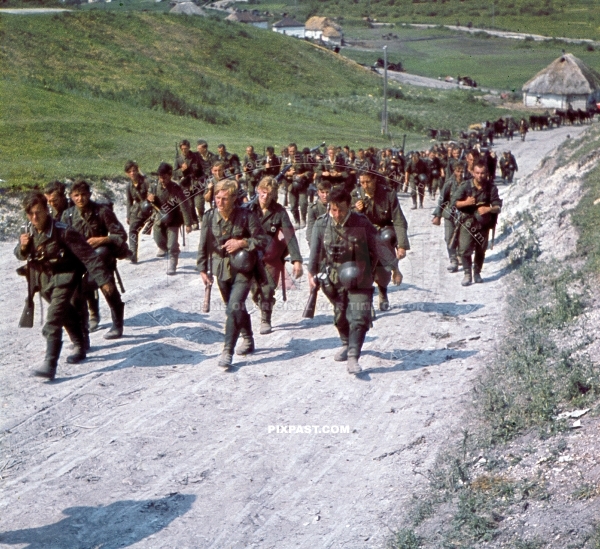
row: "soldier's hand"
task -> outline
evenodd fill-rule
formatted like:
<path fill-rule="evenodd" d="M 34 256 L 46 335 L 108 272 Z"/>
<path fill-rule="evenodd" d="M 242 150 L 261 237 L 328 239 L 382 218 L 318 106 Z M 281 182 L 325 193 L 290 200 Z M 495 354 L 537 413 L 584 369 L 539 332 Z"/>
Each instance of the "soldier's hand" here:
<path fill-rule="evenodd" d="M 222 247 L 230 254 L 235 252 L 243 248 L 247 247 L 247 242 L 243 239 L 229 239 Z"/>
<path fill-rule="evenodd" d="M 327 177 L 331 175 L 329 171 L 324 171 L 323 173 L 322 171 L 322 176 Z"/>
<path fill-rule="evenodd" d="M 188 165 L 187 163 L 183 163 L 181 166 L 181 168 L 182 172 L 188 169 Z"/>
<path fill-rule="evenodd" d="M 400 260 L 405 258 L 406 256 L 406 250 L 402 248 L 397 248 L 396 251 L 396 258 Z"/>
<path fill-rule="evenodd" d="M 213 284 L 213 279 L 212 275 L 210 276 L 205 272 L 200 272 L 200 275 L 203 282 L 205 286 L 209 286 Z"/>
<path fill-rule="evenodd" d="M 432 221 L 432 224 L 439 226 L 441 224 L 441 220 L 440 217 L 436 216 L 435 216 Z"/>
<path fill-rule="evenodd" d="M 312 273 L 308 273 L 308 277 L 309 285 L 311 290 L 315 288 L 317 284 L 315 281 L 315 277 Z"/>
<path fill-rule="evenodd" d="M 363 200 L 358 200 L 355 204 L 355 209 L 360 212 L 361 211 L 364 209 L 364 204 Z"/>
<path fill-rule="evenodd" d="M 301 277 L 303 275 L 303 271 L 302 262 L 298 261 L 294 261 L 293 264 L 293 274 L 292 272 L 293 277 L 297 279 Z"/>
<path fill-rule="evenodd" d="M 104 244 L 105 244 L 108 239 L 108 237 L 92 237 L 87 240 L 88 244 L 94 248 L 96 248 Z"/>
<path fill-rule="evenodd" d="M 23 251 L 25 251 L 27 247 L 28 247 L 32 237 L 27 233 L 25 233 L 20 235 L 20 246 Z"/>
<path fill-rule="evenodd" d="M 192 232 L 192 227 L 190 226 L 185 226 L 185 230 L 186 234 L 188 234 Z"/>
<path fill-rule="evenodd" d="M 102 285 L 100 288 L 102 292 L 105 296 L 112 296 L 117 290 L 115 285 L 112 281 Z"/>
<path fill-rule="evenodd" d="M 403 277 L 402 273 L 398 270 L 394 269 L 392 279 L 395 285 L 398 286 L 402 283 Z"/>
<path fill-rule="evenodd" d="M 464 206 L 468 206 L 476 204 L 476 201 L 474 197 L 470 196 L 469 196 L 462 202 L 466 205 Z"/>
<path fill-rule="evenodd" d="M 155 195 L 151 193 L 148 193 L 147 198 L 148 201 L 152 203 L 153 203 L 155 199 Z"/>

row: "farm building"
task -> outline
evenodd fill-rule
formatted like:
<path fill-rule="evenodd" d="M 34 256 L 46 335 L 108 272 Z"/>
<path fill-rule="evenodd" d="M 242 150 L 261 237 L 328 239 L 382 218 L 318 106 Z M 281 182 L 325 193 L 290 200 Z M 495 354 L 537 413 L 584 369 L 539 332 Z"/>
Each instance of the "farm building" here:
<path fill-rule="evenodd" d="M 305 37 L 305 28 L 304 24 L 300 23 L 293 19 L 288 17 L 284 17 L 283 19 L 273 24 L 272 30 L 281 34 L 303 38 Z"/>
<path fill-rule="evenodd" d="M 259 28 L 266 29 L 268 28 L 268 21 L 265 19 L 244 10 L 245 11 L 237 11 L 232 13 L 226 18 L 227 20 L 242 23 L 249 24 Z"/>
<path fill-rule="evenodd" d="M 313 16 L 306 21 L 305 28 L 305 36 L 309 38 L 337 44 L 341 46 L 342 38 L 342 27 L 330 19 L 326 17 Z"/>
<path fill-rule="evenodd" d="M 522 86 L 524 104 L 528 107 L 567 109 L 570 105 L 575 109 L 585 110 L 590 106 L 600 101 L 600 73 L 586 66 L 582 61 L 571 54 L 564 54 L 553 62 Z"/>

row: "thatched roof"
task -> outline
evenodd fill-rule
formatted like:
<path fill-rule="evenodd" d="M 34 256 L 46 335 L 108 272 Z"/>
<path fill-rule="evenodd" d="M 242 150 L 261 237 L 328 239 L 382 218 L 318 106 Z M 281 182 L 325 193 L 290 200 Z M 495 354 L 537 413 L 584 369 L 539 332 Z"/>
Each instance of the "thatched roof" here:
<path fill-rule="evenodd" d="M 230 21 L 238 22 L 243 23 L 255 23 L 266 22 L 267 20 L 258 16 L 253 15 L 251 12 L 245 11 L 235 12 L 229 15 L 226 19 Z"/>
<path fill-rule="evenodd" d="M 600 73 L 586 66 L 582 61 L 571 54 L 565 54 L 557 59 L 527 82 L 523 85 L 522 90 L 527 93 L 534 94 L 577 95 L 588 95 L 600 89 Z"/>
<path fill-rule="evenodd" d="M 329 26 L 327 26 L 323 31 L 322 35 L 325 37 L 330 38 L 341 38 L 341 34 L 340 31 L 333 27 Z"/>
<path fill-rule="evenodd" d="M 336 23 L 330 19 L 326 17 L 313 16 L 307 20 L 305 25 L 305 29 L 311 31 L 324 31 L 327 27 L 331 27 L 338 31 L 341 31 L 341 27 Z"/>
<path fill-rule="evenodd" d="M 192 2 L 188 1 L 183 2 L 178 2 L 170 11 L 170 13 L 177 14 L 192 15 L 196 15 L 205 16 L 206 14 L 202 9 Z"/>

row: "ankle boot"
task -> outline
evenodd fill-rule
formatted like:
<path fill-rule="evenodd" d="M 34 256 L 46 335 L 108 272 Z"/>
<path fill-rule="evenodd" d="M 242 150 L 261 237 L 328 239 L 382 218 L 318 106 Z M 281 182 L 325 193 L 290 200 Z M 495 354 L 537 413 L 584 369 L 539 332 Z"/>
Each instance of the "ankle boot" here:
<path fill-rule="evenodd" d="M 244 336 L 242 339 L 242 343 L 237 347 L 236 354 L 243 356 L 253 353 L 255 349 L 254 340 L 252 336 Z"/>
<path fill-rule="evenodd" d="M 177 266 L 178 262 L 178 257 L 172 254 L 169 258 L 169 263 L 167 271 L 167 275 L 175 275 L 176 273 Z"/>
<path fill-rule="evenodd" d="M 261 310 L 261 322 L 259 332 L 261 335 L 270 334 L 272 331 L 271 320 L 271 316 L 272 312 L 267 310 Z"/>
<path fill-rule="evenodd" d="M 382 286 L 378 285 L 379 299 L 379 310 L 382 311 L 388 311 L 390 308 L 390 306 L 387 292 L 387 288 L 386 288 Z"/>
<path fill-rule="evenodd" d="M 45 358 L 42 368 L 35 370 L 34 375 L 38 377 L 43 377 L 48 379 L 51 381 L 55 379 L 58 361 L 62 346 L 62 341 L 52 340 L 48 340 L 47 342 Z"/>
<path fill-rule="evenodd" d="M 97 330 L 99 326 L 100 319 L 99 304 L 99 300 L 97 296 L 88 299 L 89 318 L 89 322 L 88 324 L 90 333 Z"/>

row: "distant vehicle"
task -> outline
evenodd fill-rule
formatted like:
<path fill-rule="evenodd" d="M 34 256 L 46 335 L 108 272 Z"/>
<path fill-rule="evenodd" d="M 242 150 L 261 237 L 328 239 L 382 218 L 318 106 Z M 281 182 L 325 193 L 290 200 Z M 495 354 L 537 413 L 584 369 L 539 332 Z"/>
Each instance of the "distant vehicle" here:
<path fill-rule="evenodd" d="M 476 88 L 477 84 L 475 80 L 468 76 L 459 76 L 457 80 L 458 80 L 459 85 L 461 84 L 465 86 Z"/>

